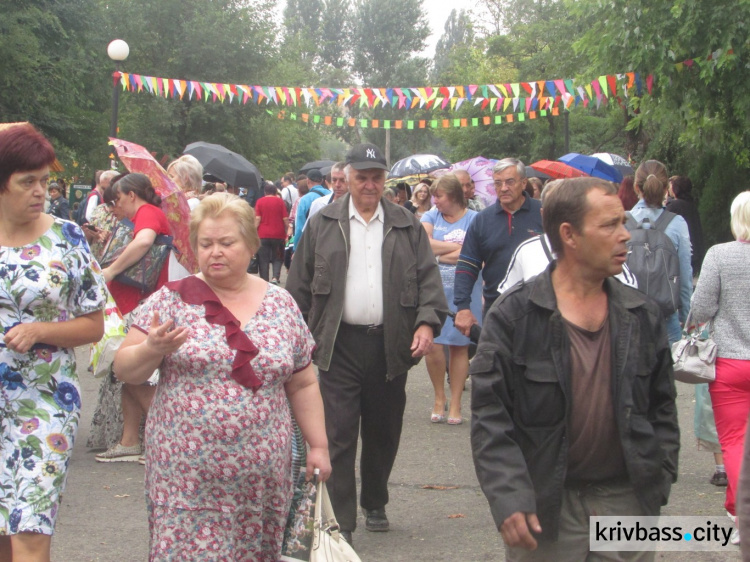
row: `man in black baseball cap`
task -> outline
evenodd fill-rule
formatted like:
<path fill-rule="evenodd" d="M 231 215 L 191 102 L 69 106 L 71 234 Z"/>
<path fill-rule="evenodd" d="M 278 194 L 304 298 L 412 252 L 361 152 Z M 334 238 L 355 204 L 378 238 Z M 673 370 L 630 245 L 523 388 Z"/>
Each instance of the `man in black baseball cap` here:
<path fill-rule="evenodd" d="M 408 370 L 431 350 L 433 337 L 440 333 L 447 308 L 440 276 L 426 231 L 412 213 L 382 198 L 388 164 L 379 148 L 371 144 L 359 144 L 347 153 L 345 170 L 350 192 L 319 211 L 308 223 L 295 252 L 286 287 L 295 299 L 307 321 L 316 343 L 313 359 L 318 367 L 333 474 L 328 488 L 342 534 L 349 542 L 356 526 L 357 512 L 355 462 L 360 426 L 362 443 L 360 466 L 361 486 L 360 504 L 364 512 L 366 530 L 380 532 L 390 530 L 385 508 L 388 501 L 388 480 L 397 454 L 406 399 L 405 387 Z"/>
<path fill-rule="evenodd" d="M 379 148 L 373 144 L 365 143 L 354 146 L 346 155 L 346 164 L 351 166 L 354 170 L 375 169 L 389 170 L 385 158 Z"/>

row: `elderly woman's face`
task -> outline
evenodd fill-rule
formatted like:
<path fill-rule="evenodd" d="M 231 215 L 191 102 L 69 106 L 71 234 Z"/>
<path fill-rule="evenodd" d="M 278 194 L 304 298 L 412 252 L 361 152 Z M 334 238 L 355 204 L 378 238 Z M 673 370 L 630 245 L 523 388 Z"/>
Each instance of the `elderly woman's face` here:
<path fill-rule="evenodd" d="M 168 175 L 169 179 L 173 181 L 177 187 L 181 189 L 182 190 L 184 190 L 184 188 L 181 181 L 179 176 L 173 168 L 168 171 Z"/>
<path fill-rule="evenodd" d="M 47 190 L 47 183 L 49 179 L 49 171 L 48 166 L 37 170 L 25 171 L 13 173 L 8 180 L 6 190 L 0 194 L 0 206 L 2 207 L 4 216 L 11 218 L 14 222 L 23 223 L 38 219 L 44 210 L 45 197 Z"/>
<path fill-rule="evenodd" d="M 199 267 L 207 282 L 220 285 L 237 279 L 245 275 L 253 254 L 241 234 L 238 222 L 231 214 L 224 214 L 214 218 L 206 218 L 199 224 L 196 248 Z"/>

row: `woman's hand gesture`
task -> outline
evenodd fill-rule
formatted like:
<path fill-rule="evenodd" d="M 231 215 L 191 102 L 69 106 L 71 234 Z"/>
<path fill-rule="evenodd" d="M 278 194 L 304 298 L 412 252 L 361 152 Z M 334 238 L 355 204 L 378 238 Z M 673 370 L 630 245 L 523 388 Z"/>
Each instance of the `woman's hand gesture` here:
<path fill-rule="evenodd" d="M 155 352 L 162 356 L 172 353 L 178 349 L 188 338 L 190 331 L 188 327 L 176 327 L 175 323 L 171 319 L 160 325 L 160 318 L 158 313 L 154 313 L 146 340 L 146 345 Z"/>

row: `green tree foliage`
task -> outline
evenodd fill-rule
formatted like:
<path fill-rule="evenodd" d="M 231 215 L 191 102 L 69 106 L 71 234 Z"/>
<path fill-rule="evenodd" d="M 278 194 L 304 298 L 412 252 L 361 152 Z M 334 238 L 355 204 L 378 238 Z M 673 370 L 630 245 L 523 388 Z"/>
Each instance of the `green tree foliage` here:
<path fill-rule="evenodd" d="M 284 21 L 285 25 L 284 36 L 285 42 L 294 44 L 303 63 L 312 64 L 318 51 L 321 14 L 324 5 L 322 0 L 287 0 L 284 11 Z"/>
<path fill-rule="evenodd" d="M 239 3 L 232 0 L 162 0 L 148 3 L 132 0 L 125 0 L 110 10 L 108 21 L 112 32 L 130 43 L 131 55 L 124 65 L 125 69 L 137 73 L 210 82 L 274 85 L 293 85 L 310 76 L 299 60 L 283 59 L 276 43 L 276 29 L 273 23 L 273 1 Z M 139 143 L 160 155 L 172 157 L 180 154 L 188 143 L 200 140 L 217 143 L 242 154 L 257 165 L 265 177 L 275 177 L 318 156 L 319 133 L 313 129 L 301 128 L 292 122 L 280 121 L 268 113 L 264 105 L 226 101 L 222 104 L 186 96 L 181 100 L 165 99 L 145 94 L 125 93 L 121 98 L 120 137 Z M 274 114 L 280 109 L 272 104 L 269 108 Z"/>
<path fill-rule="evenodd" d="M 356 23 L 353 36 L 354 58 L 354 71 L 361 80 L 368 85 L 379 87 L 406 85 L 398 80 L 406 78 L 411 72 L 409 68 L 415 55 L 423 50 L 429 29 L 421 0 L 355 0 Z"/>
<path fill-rule="evenodd" d="M 320 28 L 317 34 L 317 40 L 319 45 L 318 66 L 327 67 L 341 71 L 348 71 L 351 64 L 352 52 L 350 38 L 353 28 L 353 23 L 351 19 L 351 4 L 349 0 L 323 0 L 323 12 L 321 16 Z M 349 72 L 339 74 L 338 78 L 349 78 Z M 340 85 L 348 85 L 348 82 Z"/>
<path fill-rule="evenodd" d="M 420 86 L 427 83 L 429 61 L 417 55 L 424 49 L 429 30 L 421 0 L 355 0 L 355 23 L 352 39 L 354 58 L 353 70 L 356 78 L 366 86 L 378 87 L 405 86 Z M 408 131 L 392 129 L 390 133 L 391 148 L 390 153 L 392 161 L 416 152 L 426 152 L 433 143 L 432 132 L 425 129 Z M 380 106 L 366 111 L 354 110 L 359 116 L 384 120 L 413 119 L 424 113 L 417 110 L 408 110 Z M 387 135 L 383 129 L 360 130 L 360 137 L 385 148 Z"/>
<path fill-rule="evenodd" d="M 456 53 L 470 49 L 474 41 L 474 32 L 473 25 L 467 12 L 462 9 L 458 14 L 454 8 L 444 26 L 444 33 L 437 42 L 434 60 L 433 76 L 440 80 L 440 77 L 446 74 L 450 71 L 451 67 L 456 61 Z"/>
<path fill-rule="evenodd" d="M 728 211 L 730 202 L 737 192 L 747 188 L 747 178 L 750 171 L 750 136 L 746 127 L 750 119 L 750 100 L 746 93 L 750 87 L 750 75 L 747 70 L 750 41 L 747 24 L 750 19 L 750 0 L 740 0 L 730 3 L 710 3 L 693 0 L 658 2 L 654 0 L 583 0 L 572 4 L 574 13 L 590 22 L 587 31 L 576 41 L 576 47 L 588 60 L 592 71 L 634 70 L 654 77 L 654 94 L 631 100 L 629 127 L 637 138 L 639 155 L 662 159 L 672 172 L 690 176 L 699 193 L 701 214 L 706 224 L 707 238 L 711 243 L 728 238 Z M 675 64 L 687 59 L 694 59 L 693 67 L 681 68 Z"/>
<path fill-rule="evenodd" d="M 106 138 L 108 122 L 102 115 L 107 115 L 111 85 L 103 66 L 106 55 L 101 46 L 101 13 L 95 0 L 83 0 L 79 2 L 56 2 L 49 0 L 31 0 L 23 2 L 4 0 L 0 6 L 0 122 L 30 121 L 52 140 L 61 161 L 71 173 L 89 174 L 89 168 L 75 169 L 73 162 L 84 163 L 94 157 L 102 139 Z"/>

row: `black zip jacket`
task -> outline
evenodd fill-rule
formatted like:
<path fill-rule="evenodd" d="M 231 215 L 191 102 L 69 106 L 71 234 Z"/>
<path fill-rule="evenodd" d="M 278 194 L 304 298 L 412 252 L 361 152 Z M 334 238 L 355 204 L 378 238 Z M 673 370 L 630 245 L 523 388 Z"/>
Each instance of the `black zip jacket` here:
<path fill-rule="evenodd" d="M 556 540 L 567 466 L 568 443 L 567 432 L 571 402 L 570 383 L 570 343 L 556 301 L 551 280 L 554 261 L 546 271 L 524 284 L 519 284 L 498 299 L 487 314 L 477 352 L 471 364 L 472 390 L 471 441 L 476 473 L 498 528 L 514 512 L 536 513 L 542 527 L 541 540 Z M 628 475 L 646 515 L 657 515 L 667 502 L 672 482 L 676 481 L 679 446 L 679 434 L 671 356 L 664 321 L 657 305 L 641 293 L 609 277 L 603 284 L 608 296 L 612 351 L 612 388 L 615 417 Z"/>

